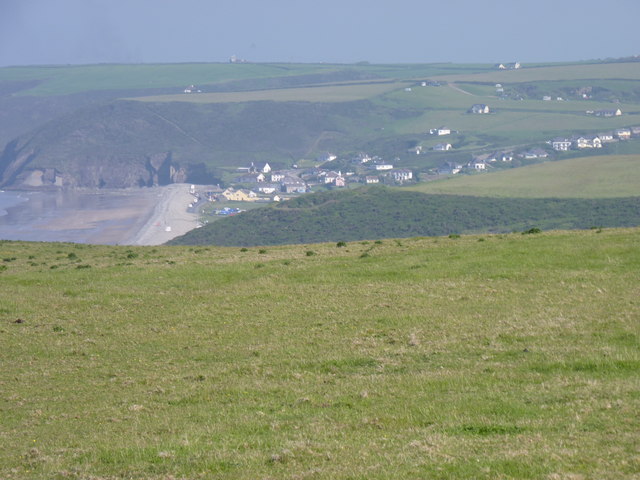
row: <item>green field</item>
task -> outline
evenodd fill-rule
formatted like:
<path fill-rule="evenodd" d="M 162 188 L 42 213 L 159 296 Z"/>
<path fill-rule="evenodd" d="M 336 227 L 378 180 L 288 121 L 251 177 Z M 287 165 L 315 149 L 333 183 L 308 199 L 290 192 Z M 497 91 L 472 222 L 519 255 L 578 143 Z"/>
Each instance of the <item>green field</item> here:
<path fill-rule="evenodd" d="M 420 238 L 374 242 L 258 248 L 105 247 L 62 244 L 2 242 L 0 328 L 0 477 L 6 479 L 167 479 L 174 478 L 383 479 L 416 478 L 444 479 L 637 478 L 640 398 L 638 394 L 640 293 L 639 229 L 449 238 Z"/>
<path fill-rule="evenodd" d="M 607 198 L 640 196 L 640 155 L 614 156 L 596 156 L 577 158 L 539 164 L 488 174 L 452 177 L 447 179 L 419 184 L 407 189 L 428 193 L 497 197 L 528 198 Z"/>
<path fill-rule="evenodd" d="M 390 82 L 375 83 L 352 85 L 321 86 L 300 88 L 274 89 L 254 91 L 164 95 L 158 96 L 148 96 L 131 99 L 146 102 L 181 102 L 201 104 L 220 103 L 233 103 L 263 101 L 296 102 L 341 102 L 361 100 L 371 98 L 408 85 L 408 83 Z"/>
<path fill-rule="evenodd" d="M 527 68 L 527 67 L 516 70 L 494 70 L 490 72 L 473 74 L 453 75 L 446 75 L 436 78 L 439 80 L 459 82 L 471 81 L 475 82 L 512 83 L 543 81 L 574 80 L 586 80 L 606 78 L 640 80 L 640 62 L 633 62 L 629 63 L 610 63 L 588 64 L 558 65 Z"/>
<path fill-rule="evenodd" d="M 436 75 L 485 72 L 491 69 L 488 65 L 420 64 L 370 65 L 342 64 L 255 64 L 199 63 L 197 64 L 150 64 L 63 66 L 35 67 L 10 67 L 0 68 L 0 82 L 19 82 L 38 81 L 37 85 L 30 87 L 21 94 L 43 96 L 52 96 L 94 91 L 125 90 L 175 87 L 180 91 L 190 84 L 209 85 L 246 80 L 260 80 L 301 76 L 308 76 L 307 84 L 318 82 L 318 75 L 331 75 L 337 72 L 363 75 L 371 78 L 394 79 L 410 79 Z"/>

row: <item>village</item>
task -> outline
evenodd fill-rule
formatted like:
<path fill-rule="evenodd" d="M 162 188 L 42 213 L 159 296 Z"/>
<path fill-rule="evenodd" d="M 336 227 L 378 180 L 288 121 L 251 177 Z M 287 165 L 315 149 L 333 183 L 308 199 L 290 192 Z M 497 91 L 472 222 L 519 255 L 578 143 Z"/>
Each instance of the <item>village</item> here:
<path fill-rule="evenodd" d="M 254 163 L 239 168 L 227 188 L 211 187 L 206 191 L 202 199 L 211 202 L 253 202 L 262 203 L 282 201 L 295 196 L 323 189 L 346 188 L 360 184 L 406 185 L 417 181 L 419 172 L 409 168 L 401 168 L 396 165 L 397 158 L 392 162 L 362 152 L 348 159 L 348 169 L 331 168 L 332 162 L 344 166 L 346 161 L 338 161 L 337 155 L 329 152 L 317 158 L 313 168 L 300 168 L 296 165 L 286 169 L 274 170 L 268 162 Z M 444 176 L 466 173 L 486 172 L 493 168 L 508 165 L 516 159 L 530 161 L 543 161 L 555 152 L 559 154 L 573 150 L 598 149 L 609 143 L 629 140 L 640 137 L 640 125 L 594 135 L 575 135 L 568 137 L 558 137 L 548 140 L 543 147 L 495 151 L 491 153 L 472 154 L 468 162 L 446 161 L 422 175 L 420 179 L 432 180 Z M 442 126 L 428 130 L 427 134 L 442 137 L 453 135 L 459 132 Z M 450 152 L 454 150 L 452 143 L 440 142 L 431 148 L 436 152 Z M 473 105 L 468 113 L 487 114 L 490 110 L 488 105 Z M 411 153 L 424 154 L 424 150 L 420 146 L 410 149 Z M 610 116 L 609 112 L 591 112 L 597 116 Z M 219 209 L 220 215 L 232 214 L 237 212 Z M 610 115 L 617 115 L 614 110 Z"/>
<path fill-rule="evenodd" d="M 456 140 L 463 133 L 447 126 L 437 126 L 423 133 L 428 138 L 436 138 L 437 143 L 427 140 L 419 142 L 404 152 L 404 157 L 414 155 L 432 155 L 429 161 L 412 161 L 396 156 L 392 161 L 364 152 L 340 158 L 334 153 L 326 152 L 302 168 L 295 164 L 288 168 L 275 169 L 267 162 L 252 162 L 239 168 L 226 179 L 226 188 L 212 186 L 196 194 L 189 210 L 197 211 L 203 202 L 243 202 L 257 204 L 283 201 L 296 196 L 316 191 L 377 184 L 399 186 L 422 181 L 436 180 L 445 176 L 480 173 L 557 158 L 566 152 L 601 148 L 607 144 L 640 137 L 640 126 L 620 128 L 596 134 L 577 134 L 566 137 L 557 137 L 532 145 L 513 146 L 508 149 L 491 151 L 485 149 L 474 152 L 468 149 L 468 161 L 460 161 L 460 153 L 466 151 L 456 149 Z M 499 114 L 499 110 L 482 102 L 470 106 L 464 114 L 482 116 Z M 585 115 L 603 118 L 619 117 L 623 114 L 620 108 L 601 110 L 586 110 Z M 237 207 L 224 206 L 214 208 L 213 213 L 220 216 L 233 215 L 243 210 Z M 494 68 L 512 70 L 522 68 L 519 62 L 498 65 Z M 503 84 L 495 84 L 495 91 L 498 99 L 507 98 Z M 428 80 L 418 83 L 422 87 L 440 87 L 442 83 Z M 202 92 L 196 85 L 190 85 L 183 92 L 189 94 Z M 589 90 L 576 92 L 584 99 L 589 99 Z M 541 101 L 553 101 L 551 96 L 544 95 Z M 458 153 L 450 160 L 446 159 L 450 153 Z M 558 97 L 553 100 L 563 102 L 564 98 Z M 408 87 L 404 91 L 411 92 L 412 88 Z M 416 168 L 417 163 L 425 165 Z"/>

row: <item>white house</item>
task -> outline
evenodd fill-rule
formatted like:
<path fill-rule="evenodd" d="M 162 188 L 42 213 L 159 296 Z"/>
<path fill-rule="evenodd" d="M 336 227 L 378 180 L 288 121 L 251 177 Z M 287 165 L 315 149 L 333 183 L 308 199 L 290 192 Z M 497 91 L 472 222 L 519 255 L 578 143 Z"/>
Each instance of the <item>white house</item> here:
<path fill-rule="evenodd" d="M 601 143 L 607 143 L 614 142 L 615 138 L 612 132 L 608 132 L 606 133 L 602 133 L 598 135 L 599 139 L 600 139 Z"/>
<path fill-rule="evenodd" d="M 624 140 L 629 139 L 631 136 L 631 130 L 627 128 L 620 128 L 615 130 L 615 135 L 619 138 L 617 139 Z"/>
<path fill-rule="evenodd" d="M 338 172 L 332 171 L 330 172 L 329 172 L 325 175 L 324 180 L 325 184 L 336 184 L 338 181 L 338 179 L 342 179 L 343 182 L 345 180 L 342 176 L 341 172 Z"/>
<path fill-rule="evenodd" d="M 434 151 L 448 151 L 452 149 L 452 145 L 449 143 L 438 143 L 440 144 L 436 144 L 433 148 Z"/>
<path fill-rule="evenodd" d="M 393 171 L 391 174 L 395 181 L 400 182 L 411 180 L 413 175 L 411 170 L 405 169 L 400 169 Z"/>
<path fill-rule="evenodd" d="M 538 148 L 533 148 L 535 149 L 528 150 L 521 153 L 518 156 L 525 159 L 530 159 L 547 158 L 548 154 L 546 150 Z"/>
<path fill-rule="evenodd" d="M 601 148 L 602 144 L 601 140 L 598 136 L 594 135 L 589 135 L 585 136 L 580 136 L 574 139 L 574 143 L 575 147 L 579 149 L 592 148 Z"/>
<path fill-rule="evenodd" d="M 275 172 L 271 173 L 271 182 L 276 182 L 274 183 L 281 182 L 285 177 L 286 179 L 286 174 L 282 172 Z"/>
<path fill-rule="evenodd" d="M 270 183 L 258 186 L 257 191 L 266 194 L 271 194 L 280 191 L 280 185 L 276 183 L 277 184 L 271 183 Z"/>
<path fill-rule="evenodd" d="M 378 176 L 366 176 L 365 179 L 365 183 L 368 184 L 376 184 L 380 181 Z"/>
<path fill-rule="evenodd" d="M 446 162 L 438 168 L 438 174 L 445 175 L 453 174 L 457 174 L 462 170 L 463 166 L 460 164 L 453 162 Z"/>
<path fill-rule="evenodd" d="M 467 167 L 477 171 L 484 170 L 486 170 L 487 166 L 485 160 L 481 159 L 475 158 L 467 164 Z"/>
<path fill-rule="evenodd" d="M 376 170 L 379 171 L 391 170 L 393 169 L 393 165 L 391 164 L 376 164 L 375 167 Z"/>
<path fill-rule="evenodd" d="M 451 133 L 451 129 L 443 126 L 443 127 L 434 128 L 430 129 L 429 133 L 433 135 L 443 136 L 444 135 L 450 135 Z"/>
<path fill-rule="evenodd" d="M 619 109 L 612 109 L 598 110 L 594 112 L 594 115 L 598 117 L 609 117 L 620 116 L 622 115 L 622 111 L 618 108 Z"/>
<path fill-rule="evenodd" d="M 248 170 L 249 170 L 250 173 L 270 173 L 272 169 L 271 168 L 269 164 L 265 162 L 257 164 L 257 165 L 252 162 Z"/>
<path fill-rule="evenodd" d="M 326 154 L 320 156 L 317 160 L 320 162 L 329 162 L 333 161 L 337 159 L 337 157 L 335 154 L 331 153 L 324 153 Z"/>
<path fill-rule="evenodd" d="M 551 143 L 553 149 L 557 151 L 568 151 L 571 147 L 573 142 L 570 139 L 558 137 L 558 138 L 553 139 Z"/>
<path fill-rule="evenodd" d="M 513 152 L 494 152 L 493 154 L 489 155 L 486 159 L 487 162 L 490 162 L 494 163 L 498 161 L 505 162 L 510 162 L 512 161 L 514 157 Z"/>
<path fill-rule="evenodd" d="M 490 113 L 490 109 L 488 105 L 484 104 L 475 104 L 469 109 L 469 113 L 478 114 L 486 114 Z"/>

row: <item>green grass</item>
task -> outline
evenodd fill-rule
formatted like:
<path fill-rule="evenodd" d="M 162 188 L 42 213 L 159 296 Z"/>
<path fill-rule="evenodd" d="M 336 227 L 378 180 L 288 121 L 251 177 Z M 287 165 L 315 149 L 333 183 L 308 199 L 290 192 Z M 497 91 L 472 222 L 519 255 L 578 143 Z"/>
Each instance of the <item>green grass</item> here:
<path fill-rule="evenodd" d="M 619 79 L 640 80 L 640 63 L 636 62 L 628 63 L 611 63 L 560 65 L 537 67 L 527 67 L 517 70 L 506 71 L 494 70 L 490 72 L 467 75 L 443 76 L 437 78 L 445 81 L 466 82 L 464 81 L 501 83 L 506 86 L 511 83 L 516 83 L 540 81 L 584 80 L 610 78 Z"/>
<path fill-rule="evenodd" d="M 482 175 L 452 177 L 444 180 L 422 183 L 407 189 L 428 193 L 483 196 L 493 197 L 558 198 L 607 198 L 640 196 L 640 156 L 636 155 L 582 157 L 539 164 Z"/>
<path fill-rule="evenodd" d="M 256 91 L 188 94 L 149 96 L 134 98 L 132 99 L 145 102 L 180 102 L 204 104 L 219 103 L 232 103 L 262 101 L 277 101 L 282 102 L 286 101 L 325 102 L 343 102 L 361 100 L 371 98 L 408 85 L 408 83 L 386 83 L 379 83 L 348 85 L 322 86 L 299 88 L 275 89 Z"/>
<path fill-rule="evenodd" d="M 25 80 L 42 80 L 41 84 L 25 92 L 30 95 L 46 96 L 51 95 L 62 95 L 87 91 L 139 89 L 175 87 L 181 90 L 192 84 L 212 84 L 236 80 L 311 74 L 335 71 L 336 66 L 303 64 L 290 65 L 266 64 L 203 64 L 99 65 L 35 67 L 16 67 L 0 69 L 0 80 L 20 81 Z"/>
<path fill-rule="evenodd" d="M 570 135 L 579 132 L 584 134 L 605 132 L 635 123 L 631 115 L 639 110 L 636 103 L 617 104 L 626 113 L 619 117 L 605 119 L 587 115 L 585 111 L 611 108 L 611 103 L 594 101 L 575 100 L 559 102 L 548 102 L 540 100 L 500 100 L 494 95 L 478 95 L 484 87 L 461 83 L 456 86 L 477 93 L 471 96 L 449 86 L 436 87 L 414 87 L 410 93 L 400 89 L 385 94 L 373 100 L 376 105 L 388 109 L 398 109 L 413 113 L 385 124 L 385 132 L 405 136 L 412 136 L 427 147 L 444 140 L 453 144 L 454 151 L 476 151 L 484 149 L 517 148 L 546 141 L 557 136 Z M 443 124 L 461 134 L 443 138 L 434 138 L 424 133 Z M 466 113 L 473 103 L 487 103 L 493 111 L 488 115 L 475 115 Z M 428 156 L 405 159 L 419 169 L 429 160 Z"/>
<path fill-rule="evenodd" d="M 104 247 L 2 242 L 3 257 L 14 258 L 0 274 L 3 301 L 0 307 L 0 477 L 9 479 L 120 478 L 340 479 L 453 478 L 634 478 L 640 466 L 637 454 L 639 339 L 639 229 L 452 238 L 423 238 L 335 244 L 240 249 L 236 248 Z"/>
<path fill-rule="evenodd" d="M 110 64 L 100 65 L 12 67 L 0 68 L 0 81 L 9 81 L 16 82 L 38 80 L 40 84 L 25 90 L 22 94 L 41 96 L 61 95 L 102 90 L 125 90 L 176 87 L 181 90 L 190 84 L 207 85 L 243 80 L 255 80 L 296 76 L 327 74 L 338 72 L 360 73 L 375 78 L 400 79 L 411 79 L 436 75 L 484 72 L 490 69 L 489 65 L 417 64 L 364 65 L 346 64 L 282 64 L 262 63 L 256 64 L 198 63 L 196 64 L 130 64 L 126 65 Z"/>

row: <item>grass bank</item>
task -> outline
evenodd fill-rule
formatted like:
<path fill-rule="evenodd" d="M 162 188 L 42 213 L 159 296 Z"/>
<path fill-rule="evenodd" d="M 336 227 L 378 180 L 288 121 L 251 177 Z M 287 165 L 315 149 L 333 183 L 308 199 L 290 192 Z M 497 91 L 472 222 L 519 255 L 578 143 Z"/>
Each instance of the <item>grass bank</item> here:
<path fill-rule="evenodd" d="M 640 196 L 640 155 L 612 155 L 583 157 L 543 163 L 497 172 L 489 175 L 459 176 L 436 181 L 418 184 L 407 188 L 425 193 L 497 197 L 530 198 L 607 198 Z"/>

